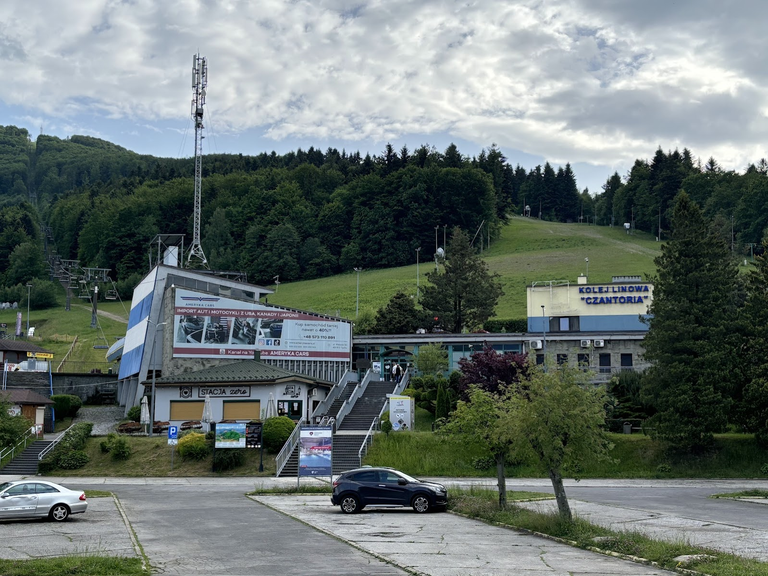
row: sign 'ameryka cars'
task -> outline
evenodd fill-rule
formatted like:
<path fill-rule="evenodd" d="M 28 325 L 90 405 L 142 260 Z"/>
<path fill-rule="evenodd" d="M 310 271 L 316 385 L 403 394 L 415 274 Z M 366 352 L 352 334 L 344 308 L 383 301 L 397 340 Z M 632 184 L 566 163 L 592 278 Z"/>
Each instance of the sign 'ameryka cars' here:
<path fill-rule="evenodd" d="M 257 303 L 210 295 L 177 288 L 175 297 L 173 357 L 238 358 L 252 358 L 255 350 L 260 350 L 261 358 L 349 361 L 351 353 L 351 324 L 299 311 L 277 308 Z"/>

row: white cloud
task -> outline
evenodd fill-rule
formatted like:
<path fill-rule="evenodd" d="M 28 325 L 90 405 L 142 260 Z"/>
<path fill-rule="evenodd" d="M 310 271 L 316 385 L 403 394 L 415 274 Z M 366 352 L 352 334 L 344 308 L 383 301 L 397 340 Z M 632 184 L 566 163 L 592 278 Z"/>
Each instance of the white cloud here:
<path fill-rule="evenodd" d="M 365 3 L 336 0 L 227 0 L 129 0 L 11 1 L 0 6 L 0 60 L 7 80 L 0 85 L 0 101 L 25 107 L 29 115 L 65 119 L 88 114 L 94 124 L 79 131 L 98 135 L 100 119 L 130 118 L 143 128 L 158 121 L 186 121 L 191 93 L 192 54 L 199 50 L 209 62 L 208 104 L 220 134 L 254 131 L 274 140 L 290 139 L 383 142 L 414 134 L 447 133 L 485 147 L 491 142 L 559 162 L 588 162 L 609 166 L 628 166 L 637 157 L 650 157 L 656 148 L 688 147 L 701 157 L 715 155 L 724 166 L 738 168 L 765 155 L 763 141 L 766 130 L 766 72 L 760 57 L 767 47 L 757 1 L 735 0 L 727 4 L 710 0 L 619 2 L 612 0 L 571 0 L 490 2 L 375 0 Z"/>

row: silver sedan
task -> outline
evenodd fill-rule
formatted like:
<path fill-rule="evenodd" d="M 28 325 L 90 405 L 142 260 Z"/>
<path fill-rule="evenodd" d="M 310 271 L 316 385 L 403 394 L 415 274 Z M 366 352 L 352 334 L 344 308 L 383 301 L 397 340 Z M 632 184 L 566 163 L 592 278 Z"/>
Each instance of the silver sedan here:
<path fill-rule="evenodd" d="M 64 521 L 72 514 L 84 513 L 87 508 L 86 496 L 83 491 L 74 491 L 60 485 L 51 482 L 39 480 L 23 480 L 19 481 L 5 482 L 0 484 L 0 520 L 36 517 L 49 518 L 55 521 Z"/>

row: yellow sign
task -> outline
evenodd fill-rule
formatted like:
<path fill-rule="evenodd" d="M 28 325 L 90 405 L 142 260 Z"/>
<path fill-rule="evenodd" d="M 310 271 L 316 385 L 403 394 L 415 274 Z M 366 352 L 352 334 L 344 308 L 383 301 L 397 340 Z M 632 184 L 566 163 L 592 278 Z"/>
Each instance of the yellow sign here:
<path fill-rule="evenodd" d="M 41 359 L 52 359 L 54 354 L 50 353 L 43 353 L 27 352 L 27 357 L 29 357 Z"/>

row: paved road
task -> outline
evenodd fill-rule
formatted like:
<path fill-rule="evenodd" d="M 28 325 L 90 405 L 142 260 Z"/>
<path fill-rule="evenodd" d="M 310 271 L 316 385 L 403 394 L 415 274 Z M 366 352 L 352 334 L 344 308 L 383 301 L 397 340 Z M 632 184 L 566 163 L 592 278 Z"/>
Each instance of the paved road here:
<path fill-rule="evenodd" d="M 351 517 L 342 515 L 325 496 L 245 497 L 245 493 L 259 486 L 295 486 L 295 479 L 220 478 L 50 478 L 68 486 L 111 490 L 118 496 L 118 506 L 109 499 L 94 499 L 91 511 L 69 523 L 27 522 L 0 523 L 0 557 L 15 558 L 99 550 L 131 555 L 130 533 L 118 511 L 121 507 L 153 567 L 159 573 L 197 576 L 234 575 L 336 574 L 389 575 L 410 573 L 434 576 L 515 574 L 540 576 L 573 573 L 589 575 L 628 574 L 643 576 L 666 573 L 660 570 L 567 547 L 551 541 L 448 514 L 417 515 L 408 510 L 373 510 Z M 661 538 L 696 535 L 721 543 L 732 537 L 739 547 L 729 551 L 761 557 L 768 541 L 768 531 L 764 530 L 765 505 L 705 499 L 705 494 L 768 485 L 747 481 L 678 481 L 674 482 L 591 480 L 576 484 L 568 481 L 567 489 L 575 511 L 599 523 L 612 523 L 625 528 L 646 527 Z M 545 480 L 515 480 L 508 488 L 552 491 Z M 442 479 L 447 485 L 494 485 L 494 479 Z M 717 515 L 734 520 L 733 524 L 705 519 Z M 301 484 L 319 481 L 307 478 Z"/>

